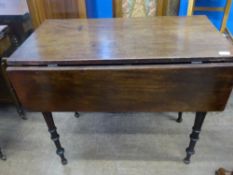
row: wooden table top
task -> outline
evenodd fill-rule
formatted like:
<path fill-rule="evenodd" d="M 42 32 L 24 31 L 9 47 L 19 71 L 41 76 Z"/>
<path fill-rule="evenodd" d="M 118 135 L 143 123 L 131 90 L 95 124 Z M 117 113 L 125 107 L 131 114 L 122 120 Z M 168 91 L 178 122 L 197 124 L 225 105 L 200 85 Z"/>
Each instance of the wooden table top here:
<path fill-rule="evenodd" d="M 77 64 L 81 65 L 86 64 L 128 64 L 172 62 L 189 62 L 194 60 L 211 61 L 233 61 L 233 46 L 227 39 L 214 28 L 206 17 L 202 16 L 193 16 L 189 17 L 163 17 L 141 18 L 125 19 L 121 18 L 111 19 L 80 19 L 58 20 L 46 20 L 20 47 L 8 60 L 8 65 L 31 65 L 54 64 Z"/>
<path fill-rule="evenodd" d="M 29 12 L 27 5 L 26 0 L 1 0 L 0 3 L 0 19 L 1 17 L 10 16 L 20 16 L 24 15 Z"/>

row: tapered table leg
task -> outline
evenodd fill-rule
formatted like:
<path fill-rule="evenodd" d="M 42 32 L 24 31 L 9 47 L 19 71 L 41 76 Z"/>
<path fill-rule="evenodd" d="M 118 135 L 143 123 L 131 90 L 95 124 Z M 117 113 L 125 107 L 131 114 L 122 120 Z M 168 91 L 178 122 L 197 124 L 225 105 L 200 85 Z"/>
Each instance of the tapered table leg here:
<path fill-rule="evenodd" d="M 56 153 L 60 156 L 62 164 L 64 165 L 67 164 L 67 160 L 64 155 L 64 151 L 66 151 L 62 147 L 59 140 L 59 135 L 56 130 L 56 125 L 55 127 L 54 121 L 52 115 L 52 113 L 50 112 L 44 112 L 42 113 L 47 124 L 49 131 L 51 135 L 51 138 L 54 142 L 57 149 Z"/>
<path fill-rule="evenodd" d="M 197 141 L 198 141 L 200 132 L 201 132 L 201 130 L 206 114 L 206 112 L 196 112 L 196 115 L 194 125 L 192 131 L 192 133 L 190 135 L 190 142 L 188 148 L 186 150 L 186 157 L 184 158 L 184 162 L 185 164 L 189 164 L 190 162 L 191 156 L 195 153 L 194 149 Z"/>
<path fill-rule="evenodd" d="M 0 150 L 0 159 L 5 161 L 7 158 L 6 157 L 2 152 L 1 147 Z"/>
<path fill-rule="evenodd" d="M 182 116 L 182 112 L 179 112 L 178 115 L 178 117 L 176 121 L 179 123 L 181 123 L 183 120 Z"/>

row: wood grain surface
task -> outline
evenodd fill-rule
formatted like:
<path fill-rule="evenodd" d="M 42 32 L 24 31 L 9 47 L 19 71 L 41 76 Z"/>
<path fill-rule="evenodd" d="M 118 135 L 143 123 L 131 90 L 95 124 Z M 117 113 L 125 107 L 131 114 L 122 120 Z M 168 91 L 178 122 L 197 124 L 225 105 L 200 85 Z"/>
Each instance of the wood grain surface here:
<path fill-rule="evenodd" d="M 58 111 L 113 112 L 166 111 L 219 111 L 223 110 L 227 101 L 233 85 L 233 63 L 220 63 L 216 64 L 191 64 L 136 66 L 95 66 L 51 67 L 8 67 L 6 71 L 23 106 L 32 111 Z"/>
<path fill-rule="evenodd" d="M 221 34 L 214 28 L 206 17 L 202 16 L 180 17 L 158 17 L 130 19 L 91 19 L 57 20 L 49 20 L 42 24 L 21 46 L 8 60 L 8 65 L 21 65 L 62 64 L 68 64 L 72 65 L 77 64 L 130 64 L 153 63 L 191 62 L 192 60 L 233 61 L 233 47 L 222 34 Z M 221 55 L 220 52 L 229 53 Z"/>

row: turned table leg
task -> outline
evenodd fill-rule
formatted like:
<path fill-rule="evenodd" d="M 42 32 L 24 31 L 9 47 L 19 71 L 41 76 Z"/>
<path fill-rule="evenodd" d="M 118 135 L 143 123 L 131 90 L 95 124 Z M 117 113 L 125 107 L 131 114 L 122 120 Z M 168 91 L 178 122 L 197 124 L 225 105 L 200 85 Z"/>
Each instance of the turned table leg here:
<path fill-rule="evenodd" d="M 1 147 L 0 150 L 0 159 L 4 160 L 8 159 L 6 157 L 2 152 Z"/>
<path fill-rule="evenodd" d="M 196 115 L 194 125 L 192 131 L 192 133 L 190 135 L 190 142 L 188 148 L 186 150 L 186 157 L 184 158 L 184 162 L 185 164 L 189 164 L 190 163 L 190 159 L 193 154 L 195 153 L 194 149 L 197 141 L 198 141 L 200 132 L 201 132 L 201 128 L 203 124 L 205 117 L 207 113 L 205 112 L 196 112 Z"/>
<path fill-rule="evenodd" d="M 67 160 L 64 155 L 64 150 L 65 152 L 64 147 L 63 149 L 59 140 L 59 135 L 56 130 L 56 125 L 55 127 L 54 121 L 52 115 L 52 113 L 50 112 L 44 112 L 42 113 L 47 124 L 49 131 L 51 135 L 51 138 L 54 142 L 57 149 L 56 153 L 60 156 L 62 164 L 64 165 L 67 164 Z"/>
<path fill-rule="evenodd" d="M 182 116 L 182 112 L 179 112 L 178 115 L 178 117 L 176 121 L 179 123 L 181 123 L 183 120 Z"/>

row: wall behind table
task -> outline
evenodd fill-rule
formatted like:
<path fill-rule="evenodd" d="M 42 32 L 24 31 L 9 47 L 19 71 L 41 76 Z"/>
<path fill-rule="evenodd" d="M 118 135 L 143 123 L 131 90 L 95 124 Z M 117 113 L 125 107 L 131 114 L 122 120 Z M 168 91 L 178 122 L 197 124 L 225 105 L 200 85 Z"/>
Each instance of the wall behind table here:
<path fill-rule="evenodd" d="M 87 4 L 87 14 L 89 18 L 111 18 L 113 17 L 112 0 L 86 0 Z M 195 14 L 200 14 L 207 15 L 212 22 L 216 27 L 216 28 L 220 29 L 221 22 L 223 15 L 223 13 L 219 12 L 195 12 Z M 197 6 L 210 6 L 214 7 L 219 6 L 224 6 L 226 2 L 226 0 L 197 0 Z M 187 14 L 188 0 L 179 0 L 181 1 L 180 6 L 179 16 L 186 16 Z M 231 33 L 233 34 L 233 6 L 232 4 L 227 26 Z"/>
<path fill-rule="evenodd" d="M 233 3 L 232 1 L 231 9 L 228 21 L 227 26 L 233 36 Z"/>
<path fill-rule="evenodd" d="M 112 0 L 86 0 L 87 8 L 87 16 L 90 18 L 111 18 L 113 17 Z"/>
<path fill-rule="evenodd" d="M 220 29 L 222 19 L 223 15 L 223 13 L 221 12 L 196 12 L 193 14 L 200 15 L 198 14 L 207 15 L 208 17 L 211 21 L 216 27 L 218 29 Z M 196 6 L 200 6 L 217 7 L 224 7 L 226 0 L 197 0 L 196 5 Z M 184 16 L 188 15 L 187 14 L 188 0 L 181 0 L 180 7 L 179 15 Z M 233 34 L 233 5 L 231 5 L 231 9 L 228 21 L 227 26 L 231 33 Z"/>

